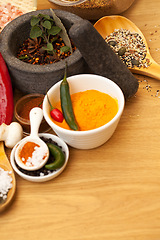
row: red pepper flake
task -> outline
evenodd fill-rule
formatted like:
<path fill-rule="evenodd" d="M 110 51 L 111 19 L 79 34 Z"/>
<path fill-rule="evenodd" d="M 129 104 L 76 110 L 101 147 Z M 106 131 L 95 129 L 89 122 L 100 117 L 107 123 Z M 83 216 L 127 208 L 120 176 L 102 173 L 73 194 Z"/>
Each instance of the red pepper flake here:
<path fill-rule="evenodd" d="M 54 44 L 53 43 L 53 47 L 55 50 L 55 54 L 50 54 L 46 51 L 41 48 L 44 46 L 44 43 L 42 39 L 40 38 L 32 40 L 30 38 L 24 41 L 22 45 L 19 49 L 17 54 L 17 58 L 27 63 L 39 65 L 51 64 L 59 61 L 71 55 L 71 52 L 69 51 L 65 53 L 65 52 L 60 53 L 60 48 L 64 46 L 65 45 L 61 37 L 59 36 L 57 36 L 58 38 Z M 76 48 L 72 42 L 72 47 L 74 52 Z"/>

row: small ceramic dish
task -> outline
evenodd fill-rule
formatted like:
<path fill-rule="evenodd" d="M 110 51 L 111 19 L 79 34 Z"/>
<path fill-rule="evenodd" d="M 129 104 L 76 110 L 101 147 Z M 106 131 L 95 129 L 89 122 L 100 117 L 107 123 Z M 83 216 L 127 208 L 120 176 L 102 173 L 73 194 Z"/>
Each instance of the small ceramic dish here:
<path fill-rule="evenodd" d="M 45 133 L 41 133 L 40 135 L 39 133 L 39 137 L 42 137 L 48 139 L 52 139 L 53 142 L 57 143 L 58 146 L 62 148 L 62 150 L 65 154 L 65 162 L 63 166 L 61 168 L 54 171 L 52 172 L 50 171 L 49 170 L 47 175 L 40 174 L 39 176 L 31 176 L 22 171 L 17 165 L 15 159 L 15 153 L 17 146 L 18 148 L 19 143 L 17 143 L 14 147 L 11 152 L 10 159 L 11 164 L 15 172 L 21 177 L 26 180 L 33 182 L 43 182 L 48 181 L 56 177 L 62 173 L 66 166 L 68 162 L 69 156 L 69 150 L 67 144 L 62 140 L 58 137 L 52 134 Z"/>
<path fill-rule="evenodd" d="M 42 104 L 44 96 L 43 94 L 35 93 L 31 94 L 29 94 L 25 95 L 18 100 L 15 105 L 15 107 L 14 114 L 16 119 L 21 125 L 23 129 L 25 135 L 28 135 L 30 132 L 30 125 L 29 114 L 30 110 L 34 107 L 40 107 L 41 103 Z M 41 133 L 47 132 L 50 130 L 50 126 L 47 123 L 43 117 L 39 130 Z"/>

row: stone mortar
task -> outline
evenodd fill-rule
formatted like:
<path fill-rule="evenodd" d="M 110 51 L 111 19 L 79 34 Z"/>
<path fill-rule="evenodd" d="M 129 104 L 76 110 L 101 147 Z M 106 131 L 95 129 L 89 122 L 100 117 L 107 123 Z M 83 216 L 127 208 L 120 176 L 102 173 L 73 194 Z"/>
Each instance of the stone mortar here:
<path fill-rule="evenodd" d="M 40 13 L 45 14 L 52 16 L 51 11 L 48 9 L 45 10 L 40 10 L 31 12 L 23 15 L 10 22 L 2 31 L 0 35 L 0 51 L 8 67 L 12 82 L 14 87 L 25 93 L 40 93 L 45 94 L 50 87 L 62 79 L 64 75 L 65 65 L 66 59 L 68 66 L 68 70 L 67 76 L 84 73 L 86 64 L 81 54 L 77 48 L 74 53 L 67 58 L 56 63 L 45 65 L 34 65 L 24 62 L 20 60 L 16 57 L 17 52 L 21 44 L 29 37 L 30 29 L 30 22 L 31 16 L 36 15 Z M 68 32 L 71 26 L 81 19 L 81 18 L 74 14 L 65 11 L 59 10 L 54 10 L 55 14 L 60 18 L 65 27 Z"/>

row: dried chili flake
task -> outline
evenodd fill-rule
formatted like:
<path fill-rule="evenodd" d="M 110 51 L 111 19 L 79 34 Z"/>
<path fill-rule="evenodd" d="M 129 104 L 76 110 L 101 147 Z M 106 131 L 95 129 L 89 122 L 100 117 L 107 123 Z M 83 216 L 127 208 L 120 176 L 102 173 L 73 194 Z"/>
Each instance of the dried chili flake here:
<path fill-rule="evenodd" d="M 20 47 L 17 54 L 17 58 L 23 61 L 24 62 L 36 65 L 42 65 L 51 64 L 59 61 L 71 55 L 71 53 L 70 51 L 66 52 L 61 52 L 60 49 L 65 45 L 61 37 L 59 36 L 57 36 L 57 38 L 56 42 L 53 43 L 54 51 L 55 49 L 55 54 L 50 54 L 42 48 L 44 45 L 44 43 L 41 37 L 38 38 L 33 40 L 29 38 L 23 42 L 22 46 L 20 46 Z M 76 48 L 72 42 L 72 48 L 74 52 Z"/>

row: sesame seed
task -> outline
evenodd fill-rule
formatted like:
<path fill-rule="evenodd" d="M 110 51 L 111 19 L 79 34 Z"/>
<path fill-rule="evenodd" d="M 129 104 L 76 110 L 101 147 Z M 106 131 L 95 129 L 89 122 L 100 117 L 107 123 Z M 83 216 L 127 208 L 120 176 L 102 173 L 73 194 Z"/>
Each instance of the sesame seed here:
<path fill-rule="evenodd" d="M 127 67 L 132 68 L 136 67 L 143 68 L 148 68 L 150 65 L 151 64 L 149 59 L 146 58 L 147 50 L 142 38 L 138 33 L 134 33 L 129 31 L 130 30 L 122 29 L 115 29 L 110 35 L 105 38 L 105 40 L 109 45 L 112 49 L 119 57 L 123 62 L 123 63 L 127 65 Z"/>

